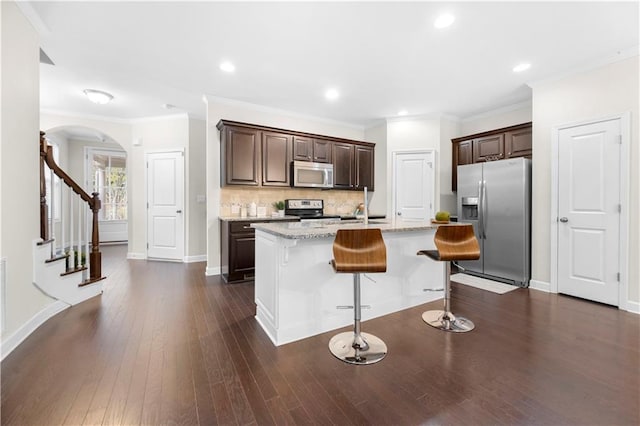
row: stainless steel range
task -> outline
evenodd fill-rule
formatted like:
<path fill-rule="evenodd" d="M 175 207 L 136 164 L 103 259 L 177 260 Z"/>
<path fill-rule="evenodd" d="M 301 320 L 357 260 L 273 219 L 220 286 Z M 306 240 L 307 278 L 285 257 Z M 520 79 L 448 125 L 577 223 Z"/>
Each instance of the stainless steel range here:
<path fill-rule="evenodd" d="M 339 221 L 341 216 L 333 215 L 324 215 L 324 205 L 322 199 L 287 199 L 285 202 L 285 215 L 299 216 L 302 221 Z"/>

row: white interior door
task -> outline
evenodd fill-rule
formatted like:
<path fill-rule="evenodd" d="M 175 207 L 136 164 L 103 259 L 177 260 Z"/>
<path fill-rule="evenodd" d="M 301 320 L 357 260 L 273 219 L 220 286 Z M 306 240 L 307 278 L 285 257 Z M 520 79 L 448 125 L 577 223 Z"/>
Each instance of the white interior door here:
<path fill-rule="evenodd" d="M 147 158 L 147 203 L 148 211 L 147 226 L 148 230 L 147 257 L 151 258 L 182 261 L 184 256 L 184 158 L 182 152 L 162 152 L 160 153 L 148 153 Z"/>
<path fill-rule="evenodd" d="M 621 124 L 619 119 L 560 129 L 558 136 L 558 292 L 617 306 L 619 302 L 619 275 L 620 255 L 619 251 L 620 207 Z"/>
<path fill-rule="evenodd" d="M 428 220 L 434 216 L 434 195 L 435 191 L 434 158 L 434 151 L 421 151 L 417 152 L 394 152 L 394 183 L 393 194 L 395 201 L 393 214 L 400 219 L 409 220 Z"/>

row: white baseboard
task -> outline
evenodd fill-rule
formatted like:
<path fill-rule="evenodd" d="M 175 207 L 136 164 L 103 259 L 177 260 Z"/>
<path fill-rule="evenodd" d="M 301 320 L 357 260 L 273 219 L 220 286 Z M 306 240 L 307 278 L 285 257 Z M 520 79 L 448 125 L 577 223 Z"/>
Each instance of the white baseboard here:
<path fill-rule="evenodd" d="M 640 303 L 638 302 L 627 300 L 626 305 L 626 311 L 629 312 L 637 314 L 640 314 Z"/>
<path fill-rule="evenodd" d="M 21 343 L 42 324 L 58 313 L 70 307 L 69 305 L 61 301 L 55 301 L 36 314 L 11 335 L 2 342 L 1 355 L 1 359 L 3 360 Z"/>
<path fill-rule="evenodd" d="M 128 252 L 127 255 L 127 259 L 139 260 L 143 260 L 147 258 L 146 253 L 140 253 Z"/>
<path fill-rule="evenodd" d="M 545 292 L 550 293 L 550 283 L 545 282 L 531 279 L 529 282 L 529 288 L 532 289 Z"/>
<path fill-rule="evenodd" d="M 205 271 L 205 275 L 208 276 L 219 275 L 221 274 L 221 270 L 220 267 L 207 267 Z"/>
<path fill-rule="evenodd" d="M 185 256 L 183 260 L 184 263 L 189 263 L 202 262 L 207 260 L 207 256 L 205 253 L 204 255 L 190 256 Z"/>

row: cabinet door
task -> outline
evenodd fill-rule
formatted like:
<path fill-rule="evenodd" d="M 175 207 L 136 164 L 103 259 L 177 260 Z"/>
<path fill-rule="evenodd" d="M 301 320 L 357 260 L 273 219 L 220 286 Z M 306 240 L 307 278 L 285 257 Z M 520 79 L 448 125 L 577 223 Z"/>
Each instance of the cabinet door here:
<path fill-rule="evenodd" d="M 223 137 L 221 149 L 225 152 L 224 159 L 224 174 L 221 178 L 221 182 L 227 185 L 249 185 L 258 186 L 260 183 L 259 162 L 260 152 L 260 131 L 238 127 L 229 126 L 223 129 Z"/>
<path fill-rule="evenodd" d="M 291 161 L 291 136 L 286 134 L 267 132 L 263 132 L 262 141 L 262 158 L 263 162 L 262 167 L 262 186 L 289 186 L 290 179 L 289 176 L 289 165 Z"/>
<path fill-rule="evenodd" d="M 332 159 L 332 144 L 330 141 L 318 139 L 314 139 L 313 144 L 313 161 L 321 163 L 331 163 Z"/>
<path fill-rule="evenodd" d="M 452 148 L 452 191 L 457 191 L 457 166 L 469 164 L 473 163 L 473 140 L 454 142 Z"/>
<path fill-rule="evenodd" d="M 311 138 L 306 137 L 294 136 L 293 139 L 293 160 L 300 161 L 312 161 L 314 140 Z"/>
<path fill-rule="evenodd" d="M 474 139 L 473 144 L 473 162 L 480 162 L 498 160 L 504 158 L 504 133 Z"/>
<path fill-rule="evenodd" d="M 232 234 L 230 241 L 230 248 L 229 281 L 239 280 L 252 278 L 254 274 L 255 264 L 255 235 L 252 233 L 248 234 Z"/>
<path fill-rule="evenodd" d="M 532 154 L 532 127 L 505 133 L 505 144 L 506 158 L 524 157 L 531 158 Z"/>
<path fill-rule="evenodd" d="M 332 149 L 332 161 L 334 168 L 334 188 L 341 189 L 353 189 L 354 185 L 354 145 L 345 143 L 335 142 L 334 141 Z"/>
<path fill-rule="evenodd" d="M 355 189 L 364 189 L 366 186 L 370 191 L 374 191 L 374 149 L 370 147 L 359 146 L 355 146 Z"/>

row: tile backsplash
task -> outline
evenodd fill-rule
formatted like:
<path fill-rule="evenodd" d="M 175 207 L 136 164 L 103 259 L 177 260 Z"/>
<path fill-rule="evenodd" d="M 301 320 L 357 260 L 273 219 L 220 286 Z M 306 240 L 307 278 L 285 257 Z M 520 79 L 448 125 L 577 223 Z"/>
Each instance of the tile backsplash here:
<path fill-rule="evenodd" d="M 348 215 L 353 213 L 357 205 L 363 201 L 363 191 L 320 190 L 293 188 L 232 188 L 226 187 L 221 189 L 221 203 L 220 216 L 239 216 L 239 213 L 232 213 L 232 205 L 245 206 L 254 201 L 258 207 L 265 207 L 267 216 L 271 216 L 271 213 L 275 211 L 273 203 L 277 201 L 283 201 L 286 199 L 324 199 L 324 214 Z"/>

